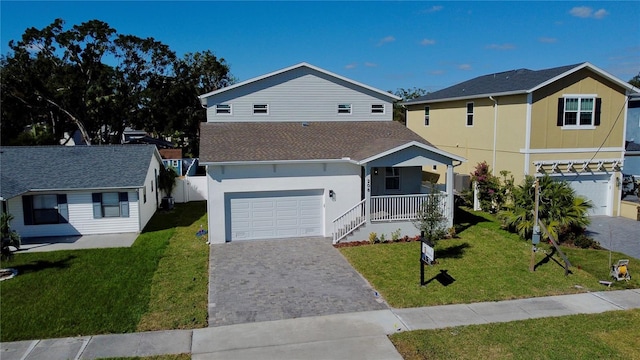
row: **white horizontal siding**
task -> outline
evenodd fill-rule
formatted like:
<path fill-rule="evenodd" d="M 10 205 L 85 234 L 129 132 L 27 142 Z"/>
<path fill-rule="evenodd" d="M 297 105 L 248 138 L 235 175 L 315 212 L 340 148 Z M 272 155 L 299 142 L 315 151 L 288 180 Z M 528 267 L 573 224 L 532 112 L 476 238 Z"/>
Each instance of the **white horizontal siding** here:
<path fill-rule="evenodd" d="M 247 122 L 320 121 L 392 121 L 392 104 L 389 99 L 380 94 L 370 90 L 356 86 L 350 83 L 307 68 L 300 68 L 212 96 L 207 99 L 207 122 Z M 215 115 L 215 104 L 232 104 L 232 115 Z M 253 104 L 269 104 L 269 115 L 253 115 Z M 338 104 L 351 104 L 353 112 L 349 115 L 337 114 Z M 371 108 L 372 104 L 385 104 L 385 114 L 371 114 Z"/>
<path fill-rule="evenodd" d="M 17 197 L 9 200 L 8 205 L 8 210 L 14 217 L 11 223 L 11 228 L 19 233 L 20 237 L 61 236 L 118 233 L 136 232 L 140 231 L 139 224 L 139 208 L 137 198 L 137 191 L 129 191 L 129 210 L 130 216 L 127 218 L 105 218 L 93 219 L 93 213 L 92 192 L 66 192 L 69 214 L 69 223 L 63 224 L 24 225 L 24 219 L 22 201 L 22 197 Z M 64 193 L 63 191 L 56 194 Z"/>

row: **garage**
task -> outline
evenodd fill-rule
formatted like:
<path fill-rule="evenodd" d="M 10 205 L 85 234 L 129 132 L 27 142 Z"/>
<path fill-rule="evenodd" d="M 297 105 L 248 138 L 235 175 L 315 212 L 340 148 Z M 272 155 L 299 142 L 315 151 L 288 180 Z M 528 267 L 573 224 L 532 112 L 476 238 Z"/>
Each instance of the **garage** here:
<path fill-rule="evenodd" d="M 609 186 L 610 175 L 579 175 L 576 177 L 564 178 L 575 191 L 577 195 L 581 196 L 589 200 L 593 203 L 593 207 L 588 214 L 593 215 L 610 215 L 609 210 L 609 195 L 610 191 Z"/>
<path fill-rule="evenodd" d="M 324 222 L 323 209 L 323 190 L 302 190 L 298 191 L 259 192 L 237 193 L 231 193 L 225 194 L 226 223 L 226 241 L 297 237 L 323 236 L 323 226 Z"/>

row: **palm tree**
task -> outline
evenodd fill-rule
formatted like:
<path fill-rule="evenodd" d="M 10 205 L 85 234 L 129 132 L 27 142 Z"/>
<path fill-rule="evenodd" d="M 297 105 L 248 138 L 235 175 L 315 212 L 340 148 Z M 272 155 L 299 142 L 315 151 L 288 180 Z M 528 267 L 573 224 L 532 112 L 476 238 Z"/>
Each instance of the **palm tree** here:
<path fill-rule="evenodd" d="M 16 247 L 14 248 L 19 249 L 21 245 L 21 239 L 19 235 L 14 231 L 10 230 L 10 221 L 13 220 L 13 215 L 3 212 L 0 216 L 0 229 L 1 251 L 1 260 L 11 259 L 12 253 L 10 246 Z"/>
<path fill-rule="evenodd" d="M 574 190 L 565 181 L 554 181 L 548 175 L 538 179 L 540 188 L 538 216 L 552 236 L 557 237 L 566 231 L 573 229 L 582 229 L 589 224 L 588 211 L 593 206 L 591 202 L 576 195 Z M 535 178 L 527 176 L 521 185 L 514 188 L 511 204 L 507 210 L 500 212 L 498 216 L 503 223 L 504 227 L 518 233 L 523 239 L 528 239 L 532 236 L 534 217 L 533 213 L 535 197 Z"/>

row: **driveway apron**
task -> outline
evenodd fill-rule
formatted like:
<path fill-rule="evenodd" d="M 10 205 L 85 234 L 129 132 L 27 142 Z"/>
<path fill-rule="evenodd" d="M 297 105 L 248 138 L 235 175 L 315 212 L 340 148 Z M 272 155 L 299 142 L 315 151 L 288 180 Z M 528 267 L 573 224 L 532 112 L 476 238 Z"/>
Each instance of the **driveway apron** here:
<path fill-rule="evenodd" d="M 598 241 L 603 248 L 623 253 L 640 260 L 640 221 L 636 221 L 622 217 L 590 216 L 591 223 L 587 228 L 587 235 Z"/>
<path fill-rule="evenodd" d="M 246 323 L 386 309 L 386 305 L 376 294 L 369 284 L 351 266 L 327 238 L 286 239 L 239 241 L 223 244 L 210 245 L 209 327 Z"/>

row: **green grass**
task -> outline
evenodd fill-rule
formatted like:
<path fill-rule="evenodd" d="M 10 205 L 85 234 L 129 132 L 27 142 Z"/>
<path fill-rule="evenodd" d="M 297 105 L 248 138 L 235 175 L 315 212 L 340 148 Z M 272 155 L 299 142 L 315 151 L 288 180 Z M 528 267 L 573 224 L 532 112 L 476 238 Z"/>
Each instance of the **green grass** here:
<path fill-rule="evenodd" d="M 540 252 L 536 254 L 537 267 L 533 273 L 529 271 L 531 256 L 531 245 L 503 229 L 487 215 L 467 213 L 467 222 L 462 224 L 457 239 L 441 240 L 435 248 L 437 265 L 425 267 L 425 280 L 431 280 L 425 287 L 420 286 L 420 242 L 380 244 L 339 249 L 351 263 L 372 285 L 392 307 L 401 308 L 534 297 L 610 289 L 640 287 L 640 273 L 629 282 L 614 283 L 609 289 L 599 284 L 597 280 L 607 280 L 609 271 L 608 264 L 609 251 L 598 250 L 566 249 L 566 253 L 573 265 L 570 276 L 564 276 L 564 269 L 553 260 L 561 261 L 557 255 L 545 261 L 545 255 Z M 439 281 L 441 271 L 445 271 L 456 280 L 446 287 Z M 640 261 L 631 258 L 630 271 L 634 276 L 634 269 L 640 270 Z M 628 257 L 623 254 L 614 253 L 611 257 L 615 260 Z M 544 249 L 551 250 L 545 244 Z"/>
<path fill-rule="evenodd" d="M 157 212 L 131 248 L 95 249 L 17 254 L 11 262 L 3 263 L 2 267 L 18 268 L 19 275 L 13 279 L 0 283 L 0 339 L 5 341 L 114 333 L 135 332 L 141 320 L 156 310 L 159 294 L 187 288 L 183 274 L 178 274 L 174 283 L 160 285 L 159 272 L 170 273 L 172 268 L 185 268 L 195 272 L 187 279 L 190 285 L 194 283 L 201 288 L 197 292 L 203 298 L 199 303 L 176 295 L 172 300 L 189 310 L 177 313 L 177 316 L 190 316 L 181 322 L 202 325 L 202 317 L 206 317 L 206 281 L 203 287 L 201 277 L 206 275 L 207 262 L 198 254 L 192 258 L 184 256 L 173 261 L 162 261 L 173 257 L 183 250 L 172 245 L 174 235 L 185 236 L 182 231 L 197 221 L 198 227 L 205 211 L 204 203 L 194 204 L 176 204 L 176 210 L 169 212 Z M 192 238 L 194 242 L 200 242 L 193 231 Z M 161 289 L 162 285 L 170 289 Z M 197 317 L 191 313 L 200 313 Z"/>
<path fill-rule="evenodd" d="M 206 237 L 199 238 L 195 236 L 201 225 L 206 226 L 207 222 L 206 207 L 206 202 L 192 203 L 186 211 L 192 211 L 186 216 L 191 219 L 203 214 L 200 218 L 193 222 L 187 221 L 177 227 L 166 251 L 160 262 L 152 280 L 149 308 L 138 324 L 136 331 L 150 331 L 168 329 L 189 329 L 206 327 L 208 312 L 208 268 L 209 248 L 206 244 Z"/>
<path fill-rule="evenodd" d="M 394 334 L 389 337 L 405 360 L 424 359 L 580 359 L 640 359 L 640 309 L 595 314 L 577 315 L 500 323 L 456 327 L 434 330 L 422 330 Z"/>

